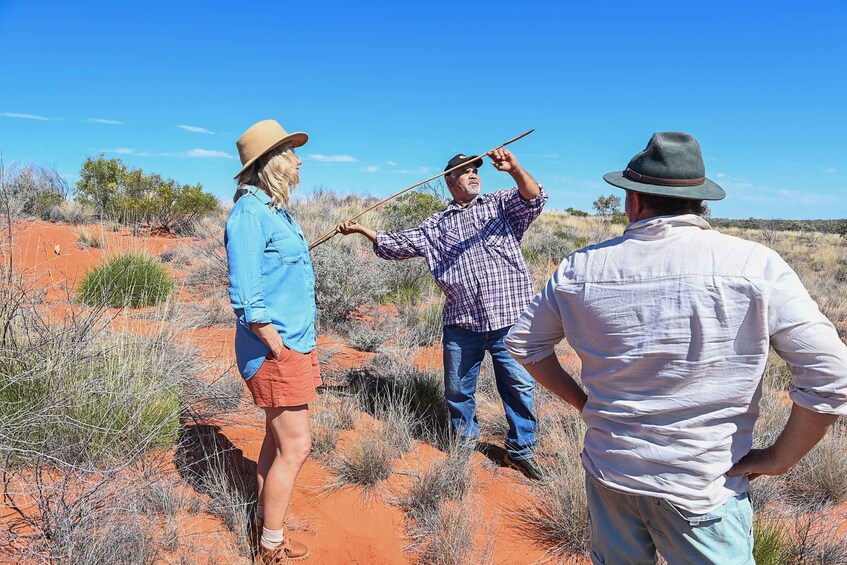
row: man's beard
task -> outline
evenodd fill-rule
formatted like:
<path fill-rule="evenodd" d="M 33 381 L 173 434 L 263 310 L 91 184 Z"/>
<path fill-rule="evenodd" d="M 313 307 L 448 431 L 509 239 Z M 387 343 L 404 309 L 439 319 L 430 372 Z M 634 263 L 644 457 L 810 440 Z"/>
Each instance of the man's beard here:
<path fill-rule="evenodd" d="M 478 195 L 481 191 L 481 185 L 482 184 L 479 183 L 475 184 L 468 184 L 465 188 L 466 192 L 471 195 Z"/>

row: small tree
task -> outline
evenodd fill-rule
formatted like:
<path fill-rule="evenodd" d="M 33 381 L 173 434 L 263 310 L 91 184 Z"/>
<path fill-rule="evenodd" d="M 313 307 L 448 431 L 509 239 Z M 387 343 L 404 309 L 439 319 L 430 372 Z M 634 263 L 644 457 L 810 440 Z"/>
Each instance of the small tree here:
<path fill-rule="evenodd" d="M 173 232 L 186 228 L 193 220 L 217 210 L 218 200 L 214 195 L 204 192 L 202 185 L 183 185 L 172 179 L 166 179 L 157 174 L 146 174 L 140 169 L 128 169 L 120 159 L 107 159 L 102 155 L 96 158 L 88 158 L 83 165 L 77 185 L 80 200 L 92 204 L 101 218 L 108 217 L 125 224 L 144 222 L 153 227 Z"/>
<path fill-rule="evenodd" d="M 597 213 L 607 219 L 622 213 L 620 209 L 621 204 L 621 200 L 619 196 L 612 194 L 605 196 L 601 196 L 596 200 L 592 204 Z"/>

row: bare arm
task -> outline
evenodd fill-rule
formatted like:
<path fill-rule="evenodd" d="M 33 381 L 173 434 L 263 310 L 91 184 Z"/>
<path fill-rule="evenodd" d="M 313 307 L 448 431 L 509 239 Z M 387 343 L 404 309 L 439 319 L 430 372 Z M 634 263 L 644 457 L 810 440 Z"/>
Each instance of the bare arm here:
<path fill-rule="evenodd" d="M 587 401 L 587 395 L 573 378 L 561 365 L 554 353 L 537 362 L 523 365 L 533 378 L 554 394 L 573 406 L 581 413 L 583 408 Z"/>
<path fill-rule="evenodd" d="M 336 228 L 336 232 L 340 233 L 345 236 L 354 233 L 358 233 L 368 238 L 372 243 L 376 243 L 377 232 L 372 229 L 353 221 L 351 222 L 346 222 L 339 224 Z"/>
<path fill-rule="evenodd" d="M 520 165 L 514 155 L 508 149 L 498 149 L 487 154 L 492 160 L 493 165 L 500 171 L 508 172 L 513 178 L 522 197 L 528 201 L 540 194 L 540 187 L 533 177 L 524 169 Z"/>
<path fill-rule="evenodd" d="M 277 330 L 271 323 L 251 323 L 250 328 L 265 344 L 271 351 L 272 356 L 278 360 L 284 346 L 283 341 Z"/>
<path fill-rule="evenodd" d="M 753 479 L 761 475 L 778 475 L 783 474 L 791 468 L 823 438 L 838 416 L 833 414 L 818 413 L 802 407 L 797 404 L 793 404 L 790 416 L 783 431 L 771 447 L 763 449 L 753 449 L 733 466 L 727 474 L 733 476 L 747 474 L 749 478 Z"/>

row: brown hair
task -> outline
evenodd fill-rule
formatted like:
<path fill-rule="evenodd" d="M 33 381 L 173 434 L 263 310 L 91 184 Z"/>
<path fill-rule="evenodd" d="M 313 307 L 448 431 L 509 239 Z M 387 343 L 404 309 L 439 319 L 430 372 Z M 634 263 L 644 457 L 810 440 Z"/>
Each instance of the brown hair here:
<path fill-rule="evenodd" d="M 702 217 L 707 214 L 708 209 L 703 200 L 695 200 L 676 198 L 643 193 L 638 192 L 639 196 L 643 205 L 658 216 L 672 215 L 693 214 Z"/>

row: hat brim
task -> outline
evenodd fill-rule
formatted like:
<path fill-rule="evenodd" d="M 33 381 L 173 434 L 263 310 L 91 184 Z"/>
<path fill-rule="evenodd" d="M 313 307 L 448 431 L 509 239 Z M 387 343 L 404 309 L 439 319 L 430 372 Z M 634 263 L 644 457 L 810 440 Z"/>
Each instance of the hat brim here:
<path fill-rule="evenodd" d="M 290 134 L 289 134 L 280 140 L 274 143 L 264 150 L 258 155 L 244 163 L 242 169 L 232 178 L 236 179 L 254 163 L 258 159 L 269 152 L 284 144 L 288 144 L 294 147 L 299 147 L 305 144 L 308 140 L 308 135 L 304 132 L 295 132 Z"/>
<path fill-rule="evenodd" d="M 700 185 L 681 187 L 664 186 L 637 182 L 626 177 L 623 171 L 606 173 L 603 178 L 606 182 L 616 187 L 641 193 L 691 200 L 720 200 L 726 197 L 725 191 L 716 183 L 708 179 Z"/>
<path fill-rule="evenodd" d="M 459 170 L 457 168 L 466 166 L 471 165 L 478 169 L 482 168 L 484 162 L 483 161 L 482 157 L 476 156 L 472 156 L 463 162 L 452 167 L 448 165 L 444 170 L 445 175 L 451 169 Z"/>

